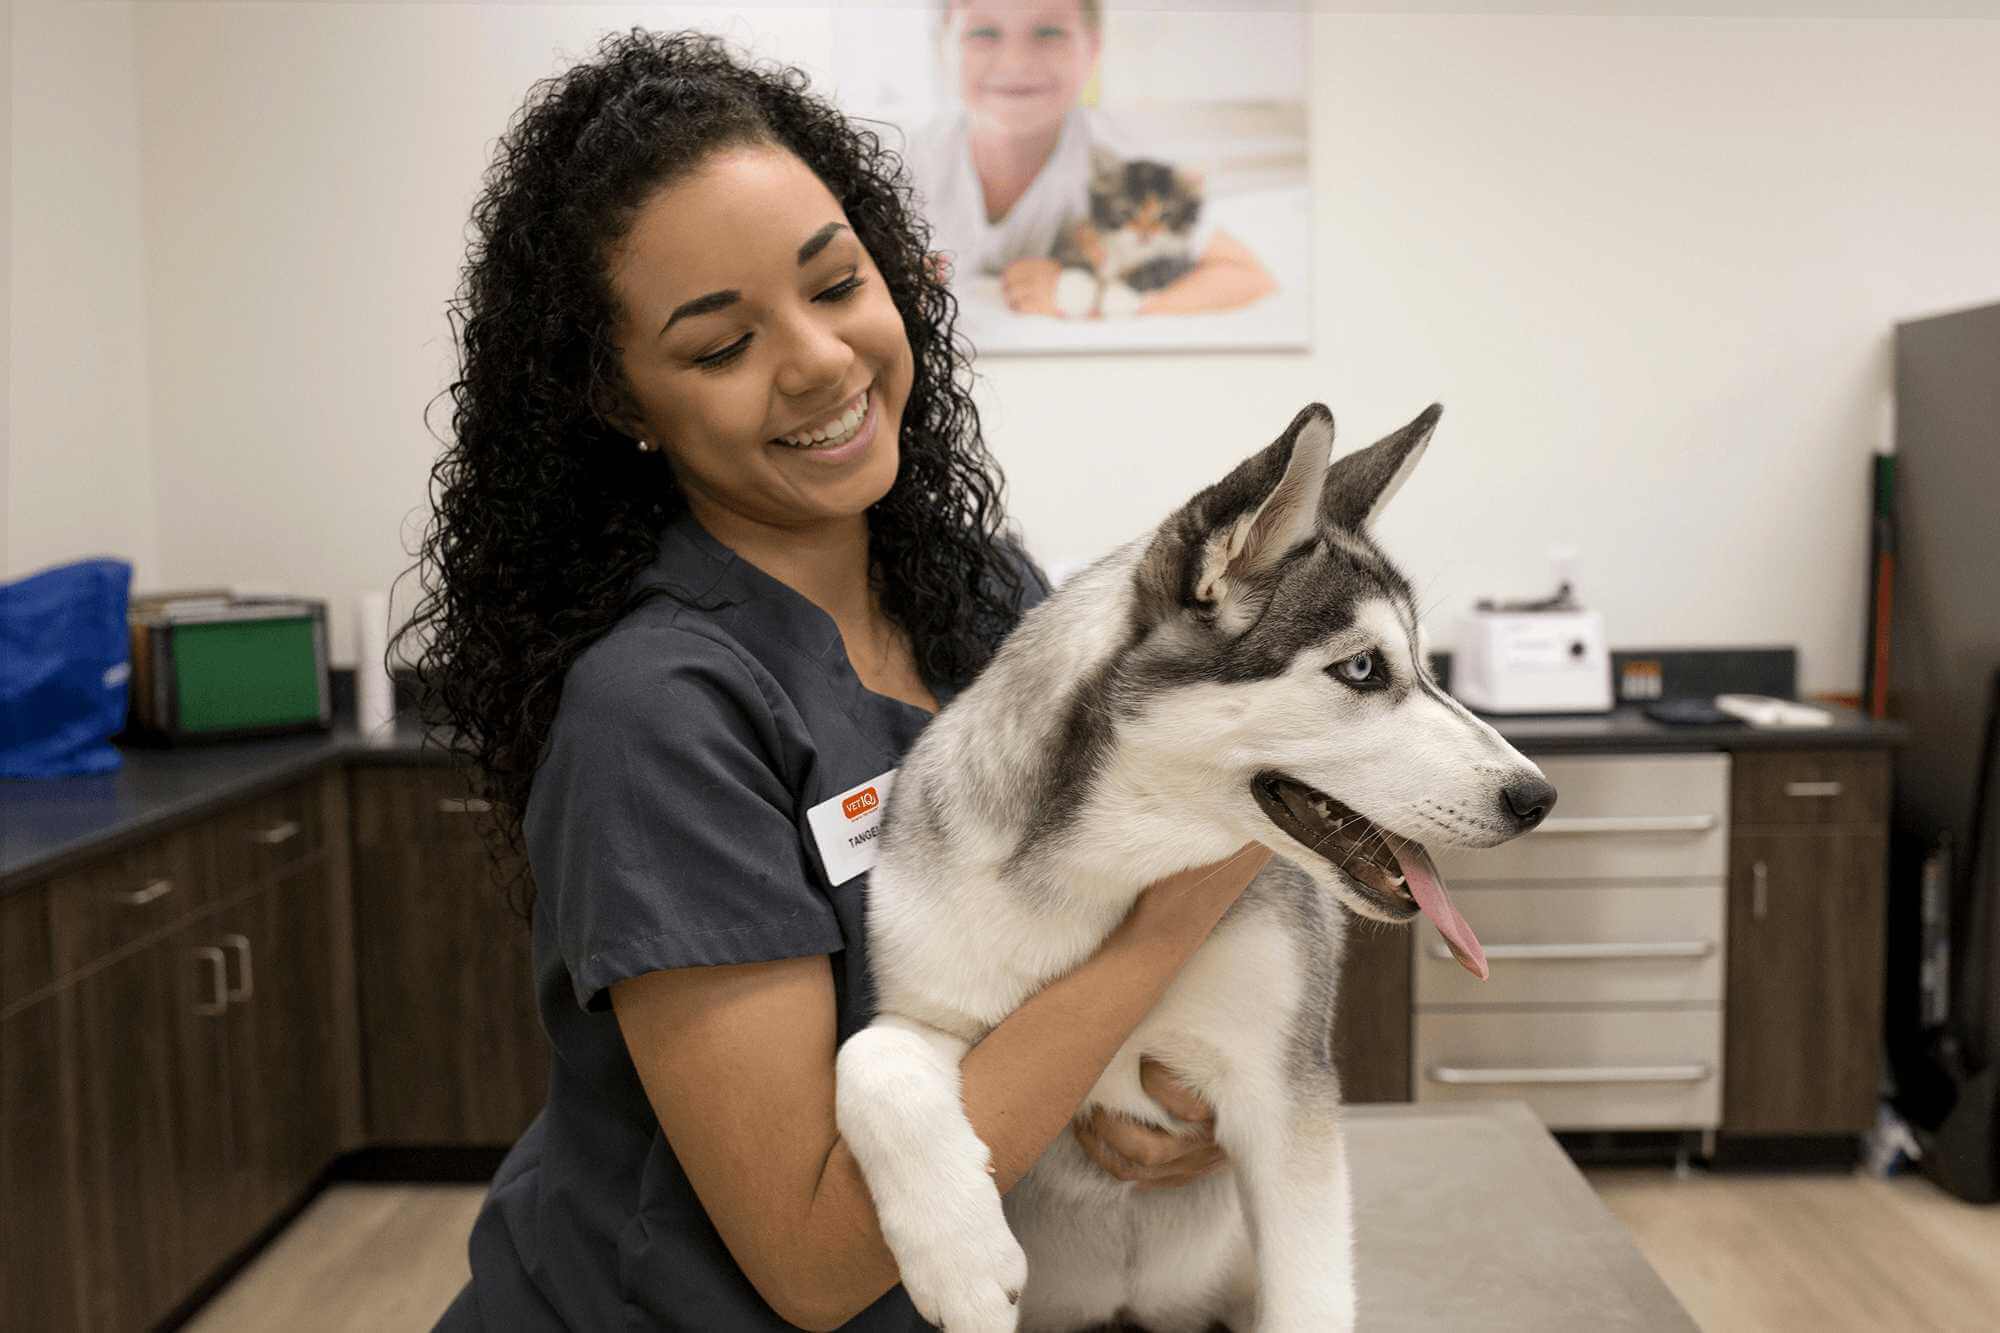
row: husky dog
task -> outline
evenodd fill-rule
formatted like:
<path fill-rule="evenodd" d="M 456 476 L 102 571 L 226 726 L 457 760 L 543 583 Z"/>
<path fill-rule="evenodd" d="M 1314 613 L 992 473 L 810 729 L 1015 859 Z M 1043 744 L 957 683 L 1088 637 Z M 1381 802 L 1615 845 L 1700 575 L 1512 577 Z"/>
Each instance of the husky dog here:
<path fill-rule="evenodd" d="M 1354 1324 L 1350 1204 L 1330 1035 L 1345 908 L 1366 919 L 1402 924 L 1426 914 L 1470 971 L 1487 971 L 1477 939 L 1450 902 L 1423 842 L 1490 847 L 1537 824 L 1556 796 L 1537 768 L 1437 687 L 1425 664 L 1410 587 L 1370 537 L 1370 525 L 1422 455 L 1440 409 L 1329 467 L 1333 418 L 1314 403 L 1275 440 L 1145 536 L 1079 573 L 1023 620 L 976 682 L 933 721 L 907 756 L 887 805 L 881 859 L 871 878 L 868 928 L 879 1014 L 837 1057 L 837 1114 L 916 1309 L 954 1333 L 1072 1331 L 1123 1318 L 1157 1333 L 1200 1333 L 1218 1320 L 1237 1333 L 1322 1333 Z M 1141 1054 L 1157 1057 L 1211 1104 L 1229 1169 L 1177 1189 L 1141 1193 L 1098 1169 L 1065 1133 L 1002 1202 L 960 1100 L 959 1063 L 969 1048 L 1042 986 L 1091 956 L 1151 881 L 1220 858 L 1253 839 L 1277 851 L 1109 1064 L 1086 1100 L 1163 1128 L 1181 1127 L 1140 1089 Z"/>

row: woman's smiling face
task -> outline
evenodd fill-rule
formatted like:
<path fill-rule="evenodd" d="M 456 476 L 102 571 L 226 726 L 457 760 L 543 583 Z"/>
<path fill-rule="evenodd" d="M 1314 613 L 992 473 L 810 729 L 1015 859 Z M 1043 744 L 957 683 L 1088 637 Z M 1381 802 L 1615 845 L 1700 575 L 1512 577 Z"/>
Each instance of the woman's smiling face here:
<path fill-rule="evenodd" d="M 859 515 L 889 491 L 898 470 L 900 425 L 913 380 L 913 359 L 899 314 L 883 279 L 831 192 L 799 158 L 778 146 L 749 145 L 719 150 L 694 171 L 648 198 L 610 266 L 619 307 L 616 334 L 630 406 L 618 424 L 664 450 L 697 515 L 712 505 L 759 524 L 785 528 Z"/>
<path fill-rule="evenodd" d="M 952 7 L 948 32 L 958 70 L 961 96 L 971 118 L 982 126 L 1011 134 L 1043 133 L 1059 125 L 1078 100 L 1098 57 L 1099 37 L 1077 1 L 1044 3 L 1039 0 L 974 0 Z"/>

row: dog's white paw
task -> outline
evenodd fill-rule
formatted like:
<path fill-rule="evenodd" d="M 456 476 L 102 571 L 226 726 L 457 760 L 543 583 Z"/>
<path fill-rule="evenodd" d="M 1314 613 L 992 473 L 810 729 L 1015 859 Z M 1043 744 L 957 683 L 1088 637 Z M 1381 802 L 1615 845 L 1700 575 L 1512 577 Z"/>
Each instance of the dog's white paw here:
<path fill-rule="evenodd" d="M 1354 1285 L 1351 1281 L 1326 1282 L 1309 1292 L 1280 1294 L 1262 1309 L 1255 1324 L 1256 1333 L 1352 1333 L 1356 1326 L 1356 1305 Z"/>
<path fill-rule="evenodd" d="M 1026 1254 L 1007 1225 L 998 1195 L 989 1188 L 990 1217 L 966 1217 L 963 1209 L 953 1209 L 950 1222 L 935 1213 L 898 1226 L 883 1218 L 883 1230 L 899 1263 L 904 1288 L 922 1318 L 950 1333 L 1013 1333 L 1017 1326 L 1018 1306 L 1027 1276 Z"/>

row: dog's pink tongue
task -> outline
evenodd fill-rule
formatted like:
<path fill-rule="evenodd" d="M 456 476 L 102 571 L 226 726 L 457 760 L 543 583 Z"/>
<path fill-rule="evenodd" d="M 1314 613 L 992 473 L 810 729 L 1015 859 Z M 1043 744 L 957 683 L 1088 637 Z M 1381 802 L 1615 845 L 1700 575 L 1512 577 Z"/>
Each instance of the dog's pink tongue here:
<path fill-rule="evenodd" d="M 1489 967 L 1481 946 L 1469 924 L 1451 902 L 1437 870 L 1426 849 L 1415 843 L 1398 845 L 1392 840 L 1398 862 L 1415 902 L 1440 932 L 1460 965 L 1483 981 L 1489 977 Z"/>

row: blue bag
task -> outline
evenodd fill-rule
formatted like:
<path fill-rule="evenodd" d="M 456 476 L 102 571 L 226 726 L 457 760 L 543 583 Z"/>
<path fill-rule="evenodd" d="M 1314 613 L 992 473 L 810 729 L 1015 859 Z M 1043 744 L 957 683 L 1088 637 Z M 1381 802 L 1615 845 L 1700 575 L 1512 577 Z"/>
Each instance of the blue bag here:
<path fill-rule="evenodd" d="M 56 567 L 0 587 L 0 777 L 35 778 L 110 772 L 118 768 L 122 757 L 108 739 L 122 729 L 126 718 L 130 644 L 127 615 L 132 565 L 115 559 L 92 559 Z"/>

